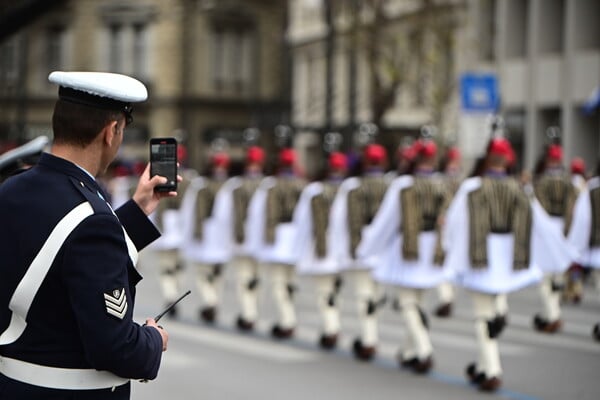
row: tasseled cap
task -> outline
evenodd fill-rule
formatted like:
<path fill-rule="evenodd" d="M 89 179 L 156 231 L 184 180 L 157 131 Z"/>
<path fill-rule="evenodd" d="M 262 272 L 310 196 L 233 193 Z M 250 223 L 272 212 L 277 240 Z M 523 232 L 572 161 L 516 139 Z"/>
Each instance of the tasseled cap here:
<path fill-rule="evenodd" d="M 415 156 L 426 158 L 430 158 L 434 157 L 437 153 L 437 147 L 436 143 L 432 140 L 426 140 L 420 139 L 415 142 L 413 146 L 414 150 Z"/>
<path fill-rule="evenodd" d="M 247 163 L 255 163 L 262 164 L 264 161 L 265 157 L 265 153 L 263 149 L 261 147 L 257 146 L 251 146 L 247 149 L 246 154 L 246 159 Z"/>
<path fill-rule="evenodd" d="M 502 156 L 508 160 L 510 158 L 510 154 L 512 149 L 510 142 L 506 139 L 502 137 L 497 137 L 492 139 L 488 147 L 488 155 L 497 155 Z"/>
<path fill-rule="evenodd" d="M 347 169 L 348 165 L 348 161 L 346 155 L 340 152 L 334 152 L 330 154 L 328 162 L 329 162 L 329 168 L 333 170 L 343 170 Z"/>
<path fill-rule="evenodd" d="M 563 156 L 562 147 L 557 144 L 553 144 L 548 147 L 547 154 L 547 158 L 554 161 L 561 161 Z"/>
<path fill-rule="evenodd" d="M 584 174 L 586 169 L 585 161 L 581 158 L 580 157 L 576 157 L 572 160 L 571 165 L 571 173 L 576 174 Z"/>
<path fill-rule="evenodd" d="M 446 154 L 448 159 L 454 161 L 460 160 L 461 156 L 460 150 L 456 147 L 451 147 L 448 149 Z"/>
<path fill-rule="evenodd" d="M 230 158 L 228 154 L 223 152 L 220 152 L 216 153 L 212 156 L 211 161 L 214 167 L 219 167 L 226 168 L 228 167 L 230 162 Z"/>
<path fill-rule="evenodd" d="M 381 163 L 385 161 L 387 157 L 386 149 L 381 145 L 377 144 L 370 144 L 365 147 L 364 155 L 366 162 L 370 165 L 376 165 Z"/>
<path fill-rule="evenodd" d="M 279 164 L 282 166 L 286 166 L 290 167 L 294 165 L 296 159 L 296 155 L 294 150 L 291 148 L 285 148 L 280 151 L 279 156 Z"/>

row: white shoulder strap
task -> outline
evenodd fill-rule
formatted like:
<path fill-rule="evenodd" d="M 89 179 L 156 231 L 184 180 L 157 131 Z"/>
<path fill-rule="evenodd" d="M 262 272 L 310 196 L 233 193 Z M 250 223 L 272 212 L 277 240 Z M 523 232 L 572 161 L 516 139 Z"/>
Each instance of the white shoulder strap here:
<path fill-rule="evenodd" d="M 92 206 L 88 202 L 84 202 L 76 207 L 67 214 L 61 220 L 55 227 L 38 253 L 30 265 L 22 279 L 19 283 L 9 303 L 9 307 L 12 311 L 12 315 L 10 323 L 8 327 L 0 336 L 0 345 L 4 345 L 12 343 L 17 340 L 24 331 L 27 325 L 26 317 L 34 298 L 57 255 L 64 242 L 74 229 L 86 218 L 94 213 Z"/>

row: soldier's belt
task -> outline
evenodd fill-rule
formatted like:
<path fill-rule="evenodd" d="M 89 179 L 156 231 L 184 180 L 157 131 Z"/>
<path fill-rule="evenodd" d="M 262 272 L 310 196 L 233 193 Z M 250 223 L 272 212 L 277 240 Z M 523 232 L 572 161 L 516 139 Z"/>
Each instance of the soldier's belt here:
<path fill-rule="evenodd" d="M 119 377 L 107 371 L 101 371 L 90 369 L 70 369 L 44 366 L 10 358 L 0 356 L 0 373 L 14 380 L 32 385 L 55 389 L 72 390 L 84 390 L 105 389 L 120 386 L 129 382 L 129 379 Z"/>

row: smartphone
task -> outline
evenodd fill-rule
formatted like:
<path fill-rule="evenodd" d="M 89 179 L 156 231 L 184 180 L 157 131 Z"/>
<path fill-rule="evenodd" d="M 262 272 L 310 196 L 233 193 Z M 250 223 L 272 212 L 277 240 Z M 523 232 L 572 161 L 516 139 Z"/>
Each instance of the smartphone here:
<path fill-rule="evenodd" d="M 160 192 L 168 192 L 177 190 L 177 140 L 174 138 L 150 138 L 150 176 L 160 175 L 167 178 L 167 184 L 157 185 L 154 190 Z"/>

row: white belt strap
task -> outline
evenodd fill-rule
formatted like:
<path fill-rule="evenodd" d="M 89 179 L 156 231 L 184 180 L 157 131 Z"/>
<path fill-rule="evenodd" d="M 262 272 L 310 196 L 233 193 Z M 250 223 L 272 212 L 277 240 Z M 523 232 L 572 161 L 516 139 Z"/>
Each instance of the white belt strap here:
<path fill-rule="evenodd" d="M 119 377 L 107 371 L 99 371 L 91 369 L 71 369 L 51 367 L 39 365 L 0 356 L 0 372 L 6 376 L 17 381 L 33 385 L 38 386 L 56 389 L 71 390 L 89 390 L 111 388 L 123 385 L 129 381 L 129 379 Z"/>
<path fill-rule="evenodd" d="M 86 218 L 94 213 L 92 206 L 88 202 L 84 202 L 73 209 L 59 221 L 30 265 L 27 271 L 15 290 L 9 304 L 12 314 L 10 323 L 8 327 L 0 336 L 0 345 L 4 345 L 12 343 L 18 339 L 24 331 L 27 325 L 26 318 L 27 314 L 35 296 L 48 272 L 56 256 L 64 242 L 74 229 Z"/>

